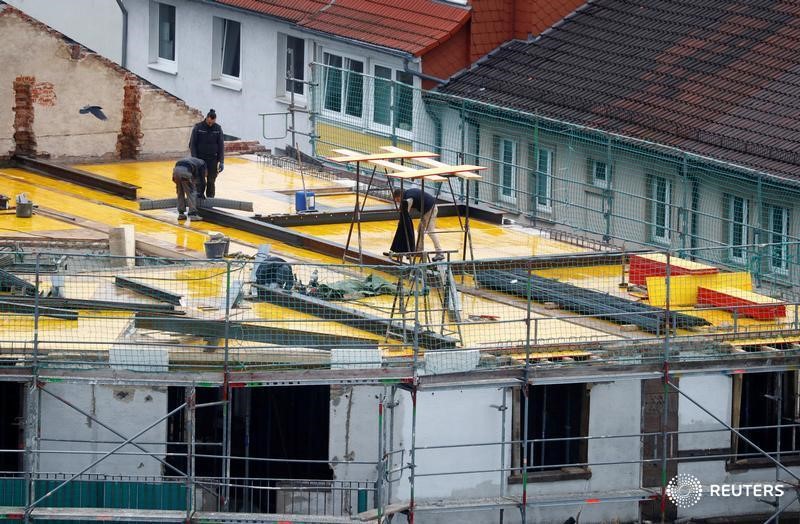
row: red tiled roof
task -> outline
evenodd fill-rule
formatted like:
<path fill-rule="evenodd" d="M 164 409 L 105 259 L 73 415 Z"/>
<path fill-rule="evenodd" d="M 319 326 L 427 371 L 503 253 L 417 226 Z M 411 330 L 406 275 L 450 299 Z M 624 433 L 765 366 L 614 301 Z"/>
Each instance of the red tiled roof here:
<path fill-rule="evenodd" d="M 469 8 L 450 5 L 432 0 L 216 0 L 219 3 L 272 16 L 296 23 L 300 27 L 401 51 L 420 56 L 445 41 L 468 21 L 470 13 Z"/>
<path fill-rule="evenodd" d="M 594 0 L 543 36 L 531 42 L 513 42 L 500 48 L 483 61 L 441 88 L 444 92 L 515 109 L 548 116 L 637 137 L 770 172 L 800 178 L 800 2 L 790 0 Z"/>

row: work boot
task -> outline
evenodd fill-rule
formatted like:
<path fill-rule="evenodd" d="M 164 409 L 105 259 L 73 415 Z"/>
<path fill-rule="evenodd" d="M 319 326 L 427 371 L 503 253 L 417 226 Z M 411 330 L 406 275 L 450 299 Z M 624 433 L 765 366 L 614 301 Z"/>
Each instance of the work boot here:
<path fill-rule="evenodd" d="M 201 221 L 203 220 L 201 216 L 200 216 L 195 212 L 190 212 L 188 216 L 192 221 Z"/>
<path fill-rule="evenodd" d="M 445 259 L 445 255 L 442 253 L 436 253 L 436 254 L 432 259 L 432 261 L 436 262 L 441 261 Z"/>
<path fill-rule="evenodd" d="M 179 221 L 183 221 L 187 219 L 187 215 L 179 211 L 177 219 Z"/>

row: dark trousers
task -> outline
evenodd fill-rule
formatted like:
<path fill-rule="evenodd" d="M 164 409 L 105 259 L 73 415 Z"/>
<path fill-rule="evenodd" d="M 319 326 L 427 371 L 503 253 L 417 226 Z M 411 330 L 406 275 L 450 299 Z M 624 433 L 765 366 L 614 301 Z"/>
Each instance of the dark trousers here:
<path fill-rule="evenodd" d="M 217 171 L 218 167 L 218 160 L 216 156 L 212 157 L 199 157 L 206 162 L 206 180 L 204 185 L 205 195 L 206 198 L 215 198 L 215 183 L 218 173 Z M 198 195 L 202 197 L 203 193 L 198 185 Z"/>

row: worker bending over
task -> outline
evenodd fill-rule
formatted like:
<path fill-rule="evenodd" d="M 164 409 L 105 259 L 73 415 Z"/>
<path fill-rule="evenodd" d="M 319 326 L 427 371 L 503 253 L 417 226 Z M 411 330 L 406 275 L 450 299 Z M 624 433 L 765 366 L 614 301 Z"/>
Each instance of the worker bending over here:
<path fill-rule="evenodd" d="M 435 229 L 436 218 L 438 214 L 438 210 L 435 197 L 425 192 L 418 188 L 412 188 L 404 191 L 398 188 L 393 190 L 393 198 L 395 202 L 399 204 L 403 201 L 407 202 L 408 208 L 420 212 L 421 216 L 417 233 L 416 251 L 422 251 L 423 241 L 423 234 L 427 233 L 434 245 L 437 254 L 433 257 L 434 262 L 444 259 L 444 255 L 437 235 Z"/>
<path fill-rule="evenodd" d="M 202 219 L 197 213 L 197 202 L 196 195 L 197 187 L 201 184 L 204 179 L 206 171 L 206 164 L 202 159 L 191 157 L 186 157 L 177 161 L 173 170 L 172 179 L 176 186 L 177 202 L 178 220 L 186 220 L 187 216 L 185 213 L 187 205 L 189 210 L 188 217 L 194 221 L 201 221 Z"/>

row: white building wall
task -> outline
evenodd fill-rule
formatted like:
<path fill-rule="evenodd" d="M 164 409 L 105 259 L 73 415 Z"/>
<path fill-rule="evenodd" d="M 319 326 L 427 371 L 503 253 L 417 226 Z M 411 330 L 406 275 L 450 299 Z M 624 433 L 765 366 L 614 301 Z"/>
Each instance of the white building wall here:
<path fill-rule="evenodd" d="M 70 38 L 117 63 L 121 63 L 123 18 L 121 9 L 115 0 L 4 0 L 9 4 L 16 7 L 30 16 L 59 31 Z"/>
<path fill-rule="evenodd" d="M 403 68 L 402 57 L 361 46 L 292 29 L 290 24 L 257 15 L 200 2 L 181 0 L 164 0 L 176 8 L 175 65 L 166 67 L 151 63 L 151 39 L 158 35 L 151 35 L 151 0 L 126 0 L 129 13 L 128 68 L 204 112 L 213 107 L 218 115 L 218 122 L 226 133 L 248 140 L 259 140 L 269 147 L 283 147 L 291 142 L 284 113 L 288 110 L 289 101 L 285 93 L 284 49 L 279 34 L 306 39 L 305 56 L 308 65 L 315 57 L 321 62 L 323 49 L 366 61 L 366 70 L 371 73 L 373 62 L 399 69 Z M 214 16 L 241 22 L 241 85 L 235 87 L 213 80 L 214 45 L 212 41 Z M 300 133 L 310 133 L 309 117 L 299 110 L 296 114 L 296 130 Z M 298 146 L 310 152 L 308 137 L 298 134 Z M 295 104 L 303 109 L 308 103 L 308 96 L 296 96 Z M 263 125 L 259 114 L 282 113 L 268 117 Z M 311 78 L 311 70 L 308 66 L 304 76 L 308 82 Z M 370 97 L 365 97 L 363 106 L 366 114 Z M 306 95 L 311 87 L 306 86 Z"/>

